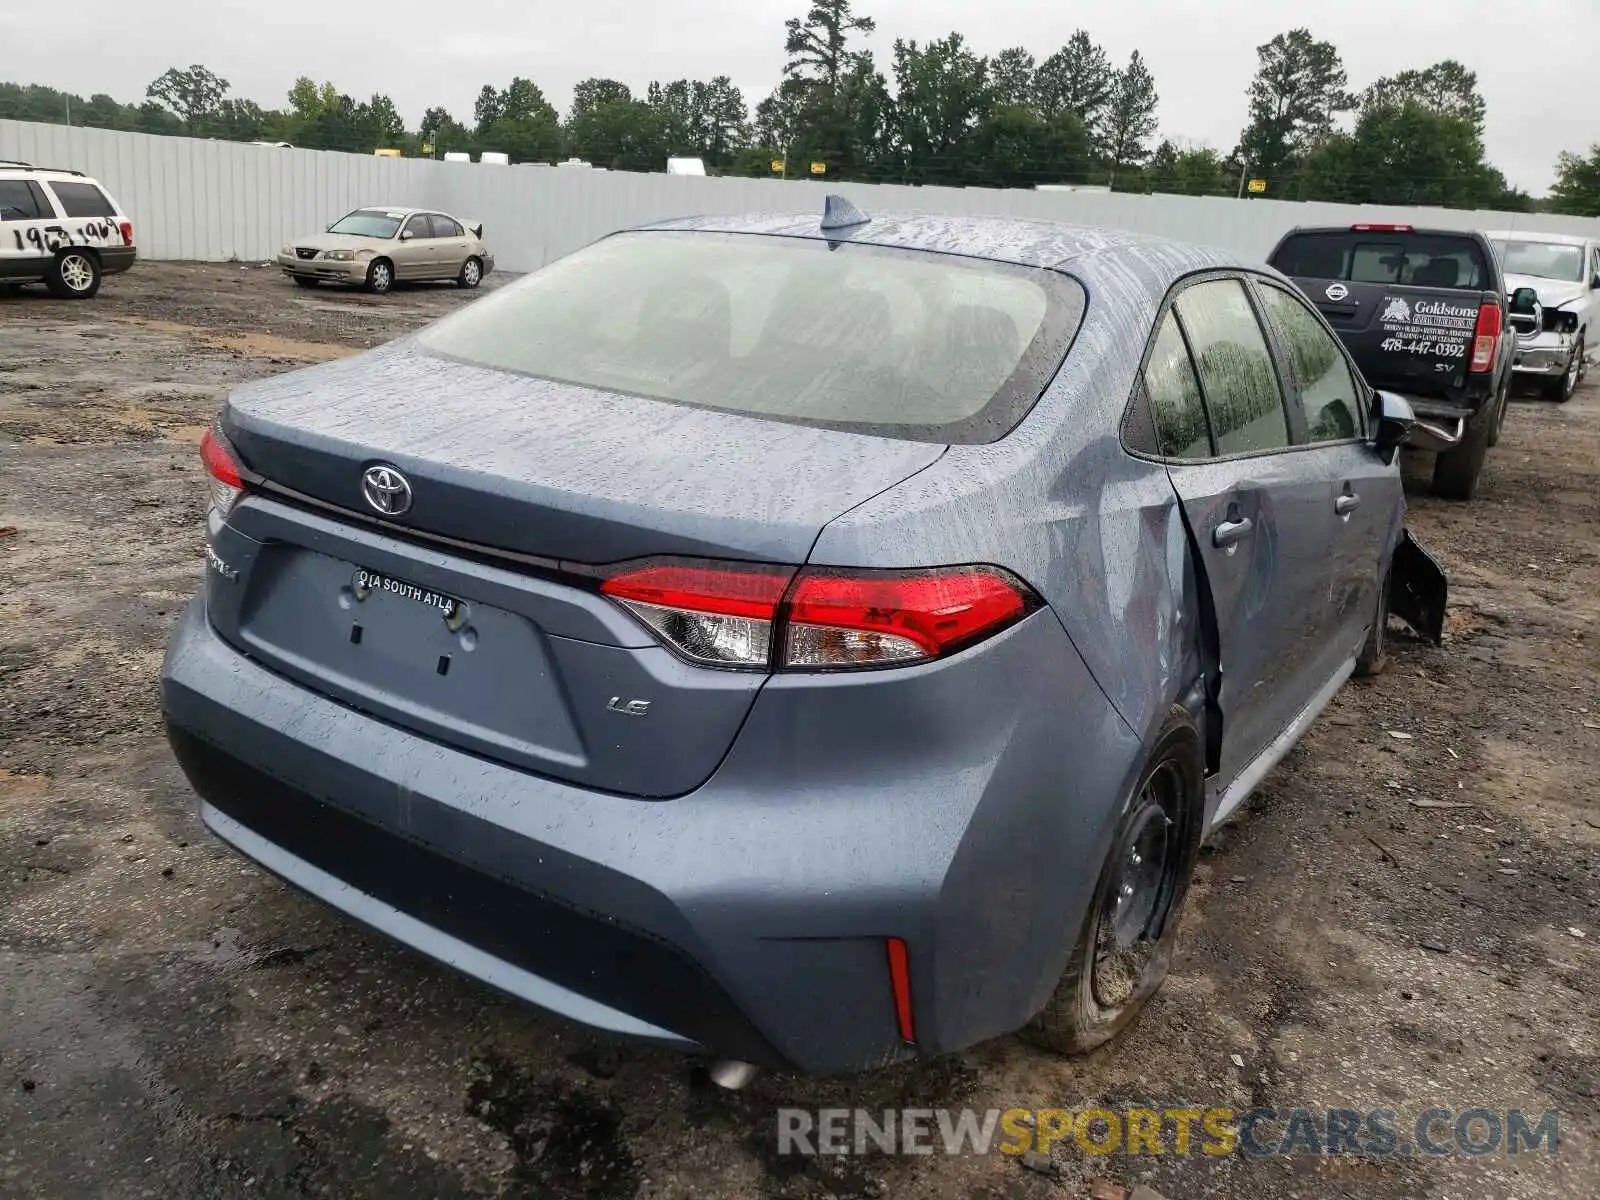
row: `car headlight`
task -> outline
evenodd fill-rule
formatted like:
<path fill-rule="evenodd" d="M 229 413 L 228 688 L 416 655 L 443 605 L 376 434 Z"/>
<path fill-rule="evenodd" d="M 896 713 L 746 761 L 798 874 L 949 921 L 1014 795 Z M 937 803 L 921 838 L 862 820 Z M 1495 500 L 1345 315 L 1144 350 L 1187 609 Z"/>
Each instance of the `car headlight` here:
<path fill-rule="evenodd" d="M 279 256 L 289 256 L 293 254 L 292 248 L 289 244 L 285 244 L 280 247 Z"/>
<path fill-rule="evenodd" d="M 353 261 L 354 255 L 352 251 L 348 250 L 330 250 L 323 252 L 322 257 L 327 260 L 332 261 Z"/>

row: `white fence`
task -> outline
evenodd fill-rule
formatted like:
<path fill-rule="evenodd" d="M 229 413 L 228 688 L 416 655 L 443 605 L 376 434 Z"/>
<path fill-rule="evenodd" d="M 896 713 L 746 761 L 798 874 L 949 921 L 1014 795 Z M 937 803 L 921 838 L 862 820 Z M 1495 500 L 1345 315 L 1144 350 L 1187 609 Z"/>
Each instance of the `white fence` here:
<path fill-rule="evenodd" d="M 1449 228 L 1546 230 L 1600 235 L 1600 220 L 1539 215 L 1205 198 L 689 177 L 533 166 L 506 167 L 385 158 L 0 120 L 0 158 L 86 171 L 108 185 L 135 224 L 141 254 L 151 259 L 266 260 L 287 239 L 320 229 L 353 207 L 382 204 L 431 206 L 483 223 L 500 268 L 529 271 L 618 228 L 671 216 L 759 211 L 814 211 L 820 215 L 825 192 L 841 191 L 869 212 L 905 211 L 1039 218 L 1153 233 L 1222 247 L 1250 260 L 1264 259 L 1284 231 L 1295 225 L 1394 221 Z"/>

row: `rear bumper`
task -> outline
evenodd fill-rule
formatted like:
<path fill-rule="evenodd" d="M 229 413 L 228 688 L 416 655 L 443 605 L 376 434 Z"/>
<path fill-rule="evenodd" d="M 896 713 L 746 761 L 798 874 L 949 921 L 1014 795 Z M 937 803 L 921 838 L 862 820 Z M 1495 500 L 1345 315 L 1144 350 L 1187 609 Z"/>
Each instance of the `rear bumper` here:
<path fill-rule="evenodd" d="M 941 664 L 850 679 L 780 678 L 768 684 L 724 764 L 704 787 L 676 801 L 635 800 L 566 785 L 463 753 L 369 717 L 271 673 L 225 644 L 195 601 L 174 636 L 163 672 L 163 702 L 173 748 L 202 801 L 202 818 L 223 839 L 276 874 L 395 939 L 524 1000 L 599 1030 L 819 1074 L 838 1074 L 962 1047 L 1019 1027 L 1043 1004 L 1059 979 L 1103 860 L 1113 809 L 1136 773 L 1141 747 L 1096 688 L 1054 617 L 1044 611 L 982 646 Z M 910 1046 L 898 1036 L 884 938 L 908 941 L 917 1038 Z"/>
<path fill-rule="evenodd" d="M 126 272 L 134 265 L 137 255 L 136 247 L 110 247 L 99 250 L 99 255 L 103 274 L 108 275 Z"/>

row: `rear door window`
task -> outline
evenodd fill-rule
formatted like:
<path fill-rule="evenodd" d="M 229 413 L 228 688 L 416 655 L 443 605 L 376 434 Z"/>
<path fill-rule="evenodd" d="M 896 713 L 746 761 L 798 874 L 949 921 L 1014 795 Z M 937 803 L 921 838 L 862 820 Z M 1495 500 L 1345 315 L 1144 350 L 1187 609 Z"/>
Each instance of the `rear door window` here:
<path fill-rule="evenodd" d="M 432 325 L 420 336 L 423 347 L 461 360 L 567 383 L 777 420 L 931 442 L 983 443 L 1000 439 L 1028 413 L 1053 377 L 1081 321 L 1086 298 L 1079 283 L 1055 272 L 935 253 L 822 240 L 656 230 L 618 235 L 584 249 Z"/>
<path fill-rule="evenodd" d="M 51 181 L 49 186 L 57 198 L 66 217 L 73 218 L 107 218 L 116 216 L 116 210 L 106 195 L 93 183 Z"/>
<path fill-rule="evenodd" d="M 1169 312 L 1163 320 L 1144 373 L 1144 381 L 1160 453 L 1170 459 L 1205 459 L 1212 456 L 1213 450 L 1199 380 L 1175 317 Z"/>
<path fill-rule="evenodd" d="M 437 214 L 432 214 L 429 219 L 432 227 L 432 236 L 436 238 L 451 238 L 463 236 L 463 232 L 459 224 L 449 217 Z"/>
<path fill-rule="evenodd" d="M 1224 278 L 1191 286 L 1179 295 L 1175 306 L 1195 359 L 1218 456 L 1266 452 L 1289 446 L 1290 438 L 1282 390 L 1269 347 L 1242 281 Z"/>
<path fill-rule="evenodd" d="M 18 179 L 0 180 L 0 221 L 17 221 L 53 218 L 53 214 L 39 189 L 26 180 Z"/>
<path fill-rule="evenodd" d="M 1270 264 L 1289 277 L 1387 285 L 1484 290 L 1490 287 L 1491 274 L 1475 239 L 1453 235 L 1397 232 L 1329 231 L 1291 234 L 1274 254 Z"/>
<path fill-rule="evenodd" d="M 1311 310 L 1301 301 L 1280 288 L 1265 283 L 1259 288 L 1269 320 L 1275 325 L 1288 356 L 1312 441 L 1336 441 L 1358 438 L 1362 433 L 1362 392 L 1339 345 Z"/>

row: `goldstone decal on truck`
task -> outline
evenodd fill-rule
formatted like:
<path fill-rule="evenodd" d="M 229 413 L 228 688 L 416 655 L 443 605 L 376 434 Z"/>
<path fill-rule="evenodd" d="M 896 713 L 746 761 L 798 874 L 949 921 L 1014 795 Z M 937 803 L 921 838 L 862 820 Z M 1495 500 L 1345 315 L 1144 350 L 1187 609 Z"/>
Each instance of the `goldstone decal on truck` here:
<path fill-rule="evenodd" d="M 1392 296 L 1385 299 L 1379 318 L 1384 332 L 1390 335 L 1380 344 L 1383 351 L 1453 358 L 1463 357 L 1476 328 L 1478 309 L 1476 305 L 1464 305 L 1443 301 L 1412 301 L 1402 296 Z"/>

